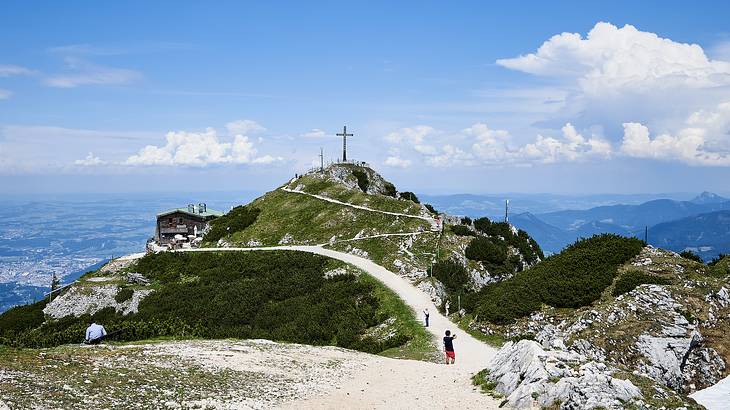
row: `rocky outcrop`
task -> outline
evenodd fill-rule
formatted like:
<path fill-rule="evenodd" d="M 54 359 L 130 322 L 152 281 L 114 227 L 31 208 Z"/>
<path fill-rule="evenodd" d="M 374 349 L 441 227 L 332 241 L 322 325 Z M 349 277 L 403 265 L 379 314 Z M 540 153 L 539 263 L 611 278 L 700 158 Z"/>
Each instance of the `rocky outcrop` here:
<path fill-rule="evenodd" d="M 119 313 L 126 315 L 138 312 L 139 302 L 154 291 L 150 289 L 142 289 L 134 290 L 130 298 L 122 302 L 117 302 L 115 298 L 119 290 L 118 285 L 95 285 L 91 286 L 72 286 L 65 292 L 51 301 L 43 310 L 44 314 L 54 319 L 58 319 L 69 316 L 80 316 L 84 314 L 93 314 L 105 308 L 112 307 Z"/>
<path fill-rule="evenodd" d="M 429 297 L 436 306 L 441 306 L 447 295 L 444 285 L 441 282 L 434 278 L 424 278 L 423 280 L 419 281 L 416 285 L 417 288 L 429 296 Z"/>
<path fill-rule="evenodd" d="M 522 340 L 516 343 L 509 342 L 502 347 L 488 367 L 489 372 L 488 379 L 497 384 L 495 390 L 506 397 L 508 406 L 521 409 L 537 406 L 545 407 L 560 402 L 560 409 L 591 409 L 596 408 L 623 409 L 627 403 L 643 398 L 640 390 L 630 381 L 613 377 L 614 370 L 602 363 L 591 361 L 578 353 L 561 350 L 546 350 L 537 342 L 530 340 Z"/>
<path fill-rule="evenodd" d="M 353 172 L 356 170 L 362 172 L 367 176 L 368 184 L 367 189 L 365 193 L 373 195 L 377 194 L 382 195 L 387 195 L 387 191 L 386 186 L 387 182 L 383 177 L 368 166 L 364 164 L 349 164 L 333 164 L 325 168 L 323 174 L 312 174 L 315 175 L 323 175 L 324 178 L 340 184 L 350 189 L 361 189 L 358 185 L 358 181 Z"/>

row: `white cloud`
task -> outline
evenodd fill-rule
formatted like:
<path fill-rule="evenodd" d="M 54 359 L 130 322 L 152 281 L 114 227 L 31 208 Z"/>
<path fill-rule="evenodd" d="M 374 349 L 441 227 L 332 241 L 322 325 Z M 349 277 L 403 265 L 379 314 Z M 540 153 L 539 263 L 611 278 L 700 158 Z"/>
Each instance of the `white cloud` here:
<path fill-rule="evenodd" d="M 67 69 L 69 72 L 61 74 L 51 75 L 44 80 L 45 84 L 52 87 L 65 88 L 72 88 L 83 85 L 110 85 L 127 84 L 142 78 L 141 73 L 135 70 L 109 67 L 94 64 L 75 58 L 69 57 L 65 59 Z"/>
<path fill-rule="evenodd" d="M 312 129 L 309 131 L 301 134 L 301 137 L 308 138 L 321 138 L 327 136 L 326 132 L 320 129 L 314 128 L 316 129 Z"/>
<path fill-rule="evenodd" d="M 418 126 L 402 128 L 396 131 L 390 133 L 385 136 L 386 141 L 393 144 L 405 144 L 411 147 L 421 154 L 428 155 L 434 155 L 438 152 L 437 148 L 430 144 L 425 143 L 425 139 L 431 139 L 436 134 L 436 130 L 433 127 L 424 125 L 416 125 Z"/>
<path fill-rule="evenodd" d="M 257 150 L 248 136 L 236 135 L 232 142 L 223 142 L 219 140 L 216 130 L 208 127 L 204 132 L 187 132 L 183 131 L 166 133 L 166 145 L 162 146 L 149 145 L 143 148 L 136 154 L 131 156 L 124 161 L 124 165 L 150 165 L 173 166 L 204 167 L 209 165 L 224 164 L 266 164 L 283 160 L 281 157 L 275 157 L 268 155 L 257 157 Z"/>
<path fill-rule="evenodd" d="M 0 89 L 0 100 L 9 98 L 13 94 L 11 91 L 3 89 Z"/>
<path fill-rule="evenodd" d="M 0 65 L 0 77 L 7 77 L 23 75 L 29 75 L 33 73 L 33 71 L 27 68 L 21 66 L 13 65 Z"/>
<path fill-rule="evenodd" d="M 431 145 L 413 143 L 423 142 L 423 132 L 403 132 L 403 130 L 415 130 L 416 128 L 405 128 L 397 132 L 389 134 L 388 140 L 401 142 L 397 146 L 421 155 L 426 164 L 437 167 L 484 165 L 527 165 L 539 163 L 571 162 L 584 160 L 588 158 L 609 158 L 612 153 L 612 147 L 609 142 L 595 135 L 587 138 L 577 131 L 573 125 L 568 123 L 563 126 L 561 137 L 547 137 L 539 135 L 531 142 L 521 144 L 515 141 L 508 131 L 491 129 L 485 123 L 477 123 L 455 134 L 439 132 L 430 127 L 420 126 L 422 130 L 428 129 L 427 135 L 434 135 Z M 390 165 L 396 166 L 401 163 L 400 149 L 391 150 Z"/>
<path fill-rule="evenodd" d="M 466 166 L 473 165 L 473 155 L 457 147 L 450 144 L 446 144 L 434 155 L 426 156 L 426 163 L 435 167 L 445 167 L 457 165 Z"/>
<path fill-rule="evenodd" d="M 81 166 L 97 166 L 106 164 L 106 162 L 101 160 L 98 156 L 96 156 L 91 152 L 89 152 L 87 156 L 83 159 L 78 159 L 74 161 L 74 165 Z"/>
<path fill-rule="evenodd" d="M 238 120 L 227 123 L 225 126 L 230 134 L 234 134 L 247 135 L 253 133 L 262 132 L 266 130 L 263 126 L 252 120 Z"/>
<path fill-rule="evenodd" d="M 408 159 L 404 159 L 398 156 L 388 156 L 385 161 L 384 164 L 387 166 L 399 168 L 407 168 L 411 166 L 412 162 L 412 161 Z"/>
<path fill-rule="evenodd" d="M 663 133 L 651 138 L 649 128 L 641 123 L 629 122 L 623 124 L 624 130 L 621 152 L 631 157 L 670 160 L 677 160 L 691 165 L 704 166 L 730 166 L 730 137 L 727 132 L 730 128 L 730 103 L 722 103 L 715 110 L 707 111 L 703 110 L 691 114 L 685 122 L 685 126 L 673 134 L 669 133 Z"/>
<path fill-rule="evenodd" d="M 643 32 L 630 25 L 619 28 L 609 23 L 598 22 L 584 39 L 579 33 L 564 33 L 554 36 L 542 44 L 536 52 L 514 58 L 496 60 L 499 65 L 539 76 L 573 78 L 584 92 L 594 94 L 624 89 L 637 90 L 652 90 L 678 87 L 703 88 L 730 84 L 730 62 L 709 59 L 699 45 L 674 42 L 650 32 Z"/>

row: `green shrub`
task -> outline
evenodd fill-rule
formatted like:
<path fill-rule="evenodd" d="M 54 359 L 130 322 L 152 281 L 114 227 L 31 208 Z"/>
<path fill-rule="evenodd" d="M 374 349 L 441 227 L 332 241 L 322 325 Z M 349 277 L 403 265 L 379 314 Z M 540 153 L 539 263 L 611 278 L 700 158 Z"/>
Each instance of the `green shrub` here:
<path fill-rule="evenodd" d="M 538 310 L 543 303 L 557 308 L 575 308 L 588 305 L 599 298 L 601 294 L 612 282 L 617 273 L 618 267 L 638 255 L 644 245 L 643 241 L 633 238 L 626 238 L 611 234 L 603 234 L 579 241 L 568 247 L 559 254 L 550 257 L 529 270 L 517 273 L 513 277 L 497 283 L 487 285 L 477 293 L 468 296 L 465 307 L 481 318 L 494 323 L 505 324 Z"/>
<path fill-rule="evenodd" d="M 684 258 L 687 259 L 701 263 L 704 263 L 700 256 L 689 250 L 688 250 L 681 252 L 679 255 Z"/>
<path fill-rule="evenodd" d="M 439 212 L 430 204 L 427 203 L 423 205 L 433 214 L 436 214 L 436 216 Z"/>
<path fill-rule="evenodd" d="M 452 260 L 446 260 L 435 263 L 430 270 L 430 274 L 444 284 L 449 292 L 458 292 L 464 290 L 469 282 L 470 277 L 464 266 L 457 262 Z"/>
<path fill-rule="evenodd" d="M 618 296 L 630 292 L 638 286 L 644 284 L 666 285 L 671 284 L 670 280 L 666 278 L 647 274 L 640 271 L 628 271 L 619 277 L 619 278 L 615 283 L 614 288 L 612 292 L 613 296 Z"/>
<path fill-rule="evenodd" d="M 215 243 L 220 239 L 236 232 L 242 231 L 255 222 L 260 213 L 259 209 L 243 206 L 237 206 L 225 215 L 215 219 L 210 222 L 210 231 L 205 235 L 204 240 L 209 243 Z"/>
<path fill-rule="evenodd" d="M 363 192 L 367 192 L 369 185 L 369 179 L 367 174 L 363 171 L 359 169 L 354 169 L 353 171 L 353 175 L 355 176 L 357 180 L 358 186 Z"/>
<path fill-rule="evenodd" d="M 465 250 L 465 256 L 469 259 L 482 262 L 488 264 L 503 264 L 507 258 L 507 247 L 502 241 L 481 236 L 479 236 L 472 239 Z"/>
<path fill-rule="evenodd" d="M 107 331 L 123 330 L 116 340 L 130 341 L 157 337 L 244 338 L 259 338 L 315 345 L 334 345 L 371 351 L 361 339 L 366 329 L 376 325 L 385 319 L 376 314 L 379 303 L 373 292 L 373 285 L 362 282 L 352 275 L 340 275 L 327 279 L 323 273 L 333 267 L 330 259 L 317 255 L 290 251 L 286 252 L 228 253 L 164 253 L 147 255 L 139 261 L 136 269 L 158 285 L 158 289 L 141 301 L 137 313 L 123 316 L 110 307 L 96 313 L 92 318 L 106 327 Z M 13 309 L 0 316 L 0 342 L 19 347 L 46 347 L 80 342 L 91 316 L 69 317 L 43 323 L 42 303 Z M 200 277 L 196 282 L 183 280 L 193 276 Z"/>
<path fill-rule="evenodd" d="M 418 204 L 420 202 L 416 195 L 412 192 L 401 192 L 400 194 L 400 198 L 402 199 L 409 200 L 413 202 Z"/>
<path fill-rule="evenodd" d="M 713 258 L 709 263 L 708 261 L 708 266 L 714 266 L 718 264 L 720 262 L 726 257 L 730 256 L 730 255 L 722 254 L 722 253 L 717 256 L 718 257 Z"/>
<path fill-rule="evenodd" d="M 544 254 L 536 241 L 528 235 L 526 231 L 518 229 L 516 235 L 511 224 L 504 222 L 491 222 L 488 218 L 485 217 L 474 220 L 474 227 L 480 232 L 492 237 L 502 237 L 510 245 L 518 249 L 528 264 L 532 265 L 540 259 L 544 259 Z"/>
<path fill-rule="evenodd" d="M 462 217 L 460 221 L 462 225 L 466 225 L 468 226 L 472 224 L 472 219 L 469 217 Z"/>
<path fill-rule="evenodd" d="M 122 303 L 132 298 L 133 294 L 133 289 L 132 289 L 128 287 L 121 287 L 115 296 L 115 301 L 118 303 Z"/>
<path fill-rule="evenodd" d="M 47 303 L 47 299 L 28 305 L 13 307 L 0 315 L 0 334 L 9 333 L 17 333 L 40 326 L 45 320 L 43 310 Z"/>
<path fill-rule="evenodd" d="M 385 194 L 386 195 L 394 198 L 397 197 L 397 191 L 395 185 L 391 183 L 386 181 L 384 184 Z"/>
<path fill-rule="evenodd" d="M 450 229 L 455 235 L 460 236 L 476 236 L 476 233 L 464 225 L 452 225 L 451 224 Z"/>

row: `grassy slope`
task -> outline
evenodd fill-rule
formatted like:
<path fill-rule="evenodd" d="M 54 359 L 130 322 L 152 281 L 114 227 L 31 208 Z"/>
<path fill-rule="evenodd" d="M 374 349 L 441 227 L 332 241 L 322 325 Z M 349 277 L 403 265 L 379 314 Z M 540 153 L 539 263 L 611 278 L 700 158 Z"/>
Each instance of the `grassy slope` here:
<path fill-rule="evenodd" d="M 334 235 L 339 239 L 350 239 L 362 231 L 365 236 L 386 233 L 413 232 L 420 229 L 428 230 L 430 225 L 425 221 L 413 218 L 401 218 L 379 213 L 355 209 L 299 194 L 275 190 L 254 201 L 250 206 L 260 209 L 261 212 L 255 223 L 244 230 L 231 235 L 231 240 L 237 244 L 246 244 L 250 241 L 257 241 L 263 245 L 277 245 L 288 233 L 292 238 L 291 243 L 304 244 L 318 244 L 328 242 Z"/>
<path fill-rule="evenodd" d="M 387 196 L 379 195 L 369 195 L 364 193 L 358 189 L 348 189 L 344 186 L 335 182 L 318 177 L 320 174 L 311 174 L 300 177 L 293 183 L 289 184 L 289 188 L 293 189 L 300 185 L 304 187 L 302 191 L 307 193 L 320 195 L 341 201 L 374 209 L 385 211 L 401 213 L 417 216 L 421 214 L 421 206 L 410 201 L 392 198 Z"/>

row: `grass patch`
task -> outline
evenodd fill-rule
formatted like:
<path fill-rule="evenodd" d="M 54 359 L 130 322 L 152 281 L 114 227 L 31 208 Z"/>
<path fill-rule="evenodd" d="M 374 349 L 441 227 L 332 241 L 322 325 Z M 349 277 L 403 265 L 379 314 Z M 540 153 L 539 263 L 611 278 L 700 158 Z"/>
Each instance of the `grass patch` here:
<path fill-rule="evenodd" d="M 478 330 L 472 329 L 470 326 L 473 321 L 473 316 L 470 314 L 465 314 L 457 323 L 458 327 L 462 330 L 466 332 L 476 339 L 481 341 L 494 347 L 499 348 L 506 342 L 503 336 L 499 334 L 486 334 Z"/>
<path fill-rule="evenodd" d="M 417 314 L 394 292 L 372 276 L 362 273 L 359 278 L 362 282 L 372 286 L 374 295 L 380 301 L 377 313 L 384 316 L 395 318 L 394 326 L 397 333 L 402 335 L 409 340 L 404 345 L 391 348 L 379 353 L 384 356 L 393 358 L 429 361 L 435 361 L 440 359 L 440 355 L 433 341 L 432 335 L 428 332 L 421 321 L 417 319 Z"/>
<path fill-rule="evenodd" d="M 503 397 L 503 395 L 495 390 L 497 385 L 497 383 L 488 379 L 489 371 L 488 369 L 484 369 L 472 376 L 471 380 L 473 385 L 478 387 L 482 393 L 487 394 L 493 397 L 498 399 Z"/>

